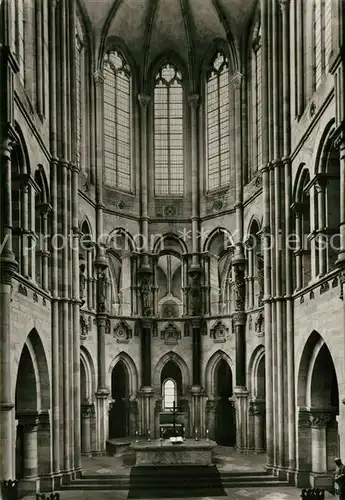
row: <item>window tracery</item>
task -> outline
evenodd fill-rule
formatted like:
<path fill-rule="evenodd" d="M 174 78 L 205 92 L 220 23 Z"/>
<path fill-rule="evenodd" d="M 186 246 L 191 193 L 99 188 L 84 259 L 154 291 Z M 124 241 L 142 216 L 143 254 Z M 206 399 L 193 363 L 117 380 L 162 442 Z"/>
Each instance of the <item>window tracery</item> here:
<path fill-rule="evenodd" d="M 180 72 L 172 63 L 166 63 L 160 69 L 157 74 L 155 79 L 154 98 L 154 158 L 155 180 L 155 194 L 159 196 L 168 195 L 182 195 L 184 190 L 184 156 L 183 125 L 183 95 L 182 76 Z"/>
<path fill-rule="evenodd" d="M 228 61 L 224 54 L 218 52 L 215 57 L 206 78 L 206 119 L 207 141 L 208 179 L 208 190 L 213 190 L 228 185 L 230 181 L 230 167 L 229 163 L 230 159 L 229 144 L 229 70 Z"/>
<path fill-rule="evenodd" d="M 104 61 L 104 148 L 105 182 L 108 186 L 117 188 L 126 191 L 131 191 L 131 118 L 132 114 L 131 97 L 131 74 L 129 66 L 120 52 L 116 51 L 111 51 L 106 54 Z"/>

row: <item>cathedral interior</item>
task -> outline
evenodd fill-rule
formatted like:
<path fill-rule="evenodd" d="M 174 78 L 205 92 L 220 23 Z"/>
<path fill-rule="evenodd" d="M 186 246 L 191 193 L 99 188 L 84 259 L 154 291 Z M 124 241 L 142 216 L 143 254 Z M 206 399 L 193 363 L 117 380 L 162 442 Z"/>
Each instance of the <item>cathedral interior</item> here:
<path fill-rule="evenodd" d="M 329 484 L 336 455 L 345 458 L 345 315 L 344 299 L 345 267 L 345 2 L 337 0 L 0 0 L 0 113 L 1 129 L 0 350 L 1 480 L 17 479 L 26 491 L 51 490 L 80 473 L 82 456 L 105 455 L 107 440 L 135 436 L 170 436 L 172 407 L 178 432 L 192 438 L 197 433 L 244 453 L 265 453 L 267 469 L 301 487 Z"/>

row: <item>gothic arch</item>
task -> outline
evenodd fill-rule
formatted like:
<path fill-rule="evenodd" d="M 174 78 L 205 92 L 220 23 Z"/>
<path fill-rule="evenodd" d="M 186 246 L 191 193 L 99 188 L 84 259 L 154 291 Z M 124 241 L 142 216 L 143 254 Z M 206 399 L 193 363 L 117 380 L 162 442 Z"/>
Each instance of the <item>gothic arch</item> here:
<path fill-rule="evenodd" d="M 122 227 L 119 227 L 114 229 L 108 234 L 107 241 L 107 246 L 111 245 L 112 236 L 118 235 L 122 236 L 125 240 L 125 241 L 129 243 L 129 251 L 133 252 L 137 250 L 135 241 L 129 231 Z"/>
<path fill-rule="evenodd" d="M 260 231 L 261 224 L 258 217 L 256 215 L 252 215 L 252 216 L 249 222 L 247 232 L 247 238 L 251 237 L 250 236 L 250 235 L 254 235 L 258 233 L 258 231 Z"/>
<path fill-rule="evenodd" d="M 50 382 L 48 365 L 44 348 L 37 330 L 34 328 L 27 337 L 22 349 L 15 379 L 17 402 L 20 408 L 20 398 L 24 395 L 26 400 L 27 393 L 32 395 L 31 404 L 35 404 L 35 408 L 29 408 L 38 411 L 47 411 L 50 407 Z M 32 375 L 31 379 L 26 377 L 26 370 L 30 368 L 23 357 L 24 355 L 31 365 Z M 28 387 L 26 383 L 30 382 L 34 383 L 34 387 Z M 31 388 L 35 390 L 35 395 L 31 392 Z M 16 411 L 19 411 L 17 406 Z"/>
<path fill-rule="evenodd" d="M 315 386 L 315 375 L 317 368 L 318 370 L 317 364 L 320 359 L 320 355 L 326 356 L 329 368 L 334 370 L 334 374 L 337 380 L 336 366 L 332 356 L 324 339 L 315 329 L 310 335 L 306 342 L 301 355 L 299 366 L 297 384 L 297 404 L 299 407 L 314 406 L 313 401 L 313 393 Z M 324 377 L 328 374 L 324 373 Z"/>
<path fill-rule="evenodd" d="M 30 159 L 29 154 L 24 135 L 21 128 L 17 122 L 15 123 L 16 143 L 13 151 L 16 156 L 18 160 L 18 169 L 17 174 L 31 174 Z"/>
<path fill-rule="evenodd" d="M 310 172 L 308 168 L 305 164 L 306 163 L 301 163 L 298 168 L 294 184 L 292 198 L 294 202 L 298 202 L 301 201 L 305 181 L 308 176 L 310 177 Z"/>
<path fill-rule="evenodd" d="M 210 247 L 214 238 L 220 234 L 223 234 L 227 239 L 228 246 L 230 245 L 232 248 L 234 245 L 234 241 L 230 231 L 225 228 L 221 227 L 217 227 L 209 234 L 204 243 L 203 250 L 203 252 L 207 252 L 210 251 Z"/>
<path fill-rule="evenodd" d="M 103 68 L 104 55 L 109 51 L 116 51 L 120 53 L 126 61 L 130 69 L 132 82 L 132 99 L 134 103 L 136 94 L 137 96 L 138 78 L 138 74 L 136 65 L 133 56 L 126 43 L 120 38 L 116 36 L 109 36 L 106 40 L 102 49 L 102 52 L 99 53 L 99 67 Z"/>
<path fill-rule="evenodd" d="M 129 398 L 135 398 L 138 390 L 138 373 L 137 368 L 132 358 L 126 353 L 122 351 L 114 357 L 109 366 L 108 373 L 108 381 L 111 381 L 112 371 L 116 364 L 121 360 L 125 366 L 127 370 L 128 375 L 129 391 Z"/>
<path fill-rule="evenodd" d="M 91 238 L 93 233 L 92 229 L 92 225 L 90 222 L 89 218 L 85 215 L 81 220 L 79 224 L 79 230 L 86 234 L 90 235 Z M 87 228 L 87 233 L 85 233 L 85 231 Z"/>
<path fill-rule="evenodd" d="M 264 345 L 259 345 L 253 352 L 249 362 L 248 371 L 248 389 L 253 397 L 260 397 L 258 384 L 259 384 L 259 372 L 260 362 L 264 362 L 265 350 Z"/>
<path fill-rule="evenodd" d="M 210 398 L 214 397 L 215 393 L 215 386 L 214 382 L 216 369 L 218 364 L 221 360 L 225 360 L 228 364 L 232 373 L 234 368 L 233 363 L 229 355 L 222 350 L 218 350 L 210 357 L 206 365 L 205 372 L 205 389 L 208 396 Z"/>
<path fill-rule="evenodd" d="M 223 52 L 227 58 L 229 62 L 229 68 L 230 76 L 239 71 L 240 71 L 239 58 L 236 47 L 233 41 L 227 41 L 220 38 L 216 38 L 212 43 L 207 50 L 201 64 L 200 71 L 200 82 L 204 82 L 205 78 L 208 68 L 217 52 Z M 203 84 L 201 87 L 201 95 L 204 96 L 205 89 Z"/>
<path fill-rule="evenodd" d="M 179 55 L 175 52 L 171 50 L 172 51 L 166 51 L 162 54 L 158 54 L 150 64 L 149 68 L 144 68 L 143 78 L 144 80 L 146 76 L 146 90 L 149 95 L 151 95 L 154 89 L 154 85 L 153 82 L 155 78 L 157 73 L 164 64 L 171 64 L 181 73 L 182 81 L 183 94 L 184 96 L 189 89 L 187 87 L 188 82 L 192 75 L 190 75 L 188 69 Z"/>
<path fill-rule="evenodd" d="M 95 372 L 92 357 L 87 349 L 83 346 L 81 346 L 80 351 L 80 361 L 83 367 L 85 375 L 85 382 L 84 393 L 86 402 L 91 403 L 94 399 L 95 389 L 96 391 Z M 83 392 L 83 387 L 81 387 L 81 388 Z"/>
<path fill-rule="evenodd" d="M 49 187 L 46 174 L 43 165 L 39 164 L 37 169 L 35 172 L 35 180 L 37 184 L 40 189 L 40 191 L 38 195 L 40 200 L 40 203 L 49 203 L 50 196 L 49 195 Z"/>
<path fill-rule="evenodd" d="M 325 172 L 325 168 L 327 161 L 327 156 L 332 145 L 333 140 L 332 136 L 334 131 L 335 119 L 330 120 L 317 138 L 315 142 L 317 145 L 313 153 L 312 164 L 314 167 L 314 173 L 316 174 Z"/>
<path fill-rule="evenodd" d="M 169 361 L 173 361 L 180 368 L 182 376 L 182 383 L 183 393 L 186 393 L 190 384 L 189 371 L 188 367 L 184 360 L 176 352 L 170 351 L 161 357 L 156 366 L 154 370 L 153 377 L 153 385 L 155 390 L 159 395 L 161 392 L 161 382 L 160 377 L 165 364 Z"/>
<path fill-rule="evenodd" d="M 176 254 L 179 258 L 181 254 L 185 254 L 189 251 L 186 244 L 181 237 L 179 237 L 173 233 L 169 232 L 163 234 L 161 238 L 157 239 L 154 243 L 153 249 L 153 253 L 159 254 L 168 253 Z M 161 249 L 162 242 L 164 246 L 164 241 L 172 241 L 173 248 Z"/>

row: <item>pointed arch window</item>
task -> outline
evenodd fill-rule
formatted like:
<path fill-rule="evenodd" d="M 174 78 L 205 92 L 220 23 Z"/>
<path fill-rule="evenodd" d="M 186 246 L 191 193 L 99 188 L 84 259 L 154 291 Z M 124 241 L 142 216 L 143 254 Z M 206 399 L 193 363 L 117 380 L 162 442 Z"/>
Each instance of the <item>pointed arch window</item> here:
<path fill-rule="evenodd" d="M 19 67 L 19 73 L 21 77 L 24 83 L 24 76 L 25 54 L 25 37 L 24 26 L 25 28 L 24 19 L 24 0 L 15 0 L 14 4 L 15 12 L 15 52 L 17 60 Z"/>
<path fill-rule="evenodd" d="M 229 70 L 228 61 L 224 54 L 218 52 L 214 59 L 207 75 L 206 88 L 206 97 L 207 147 L 208 169 L 208 189 L 211 190 L 226 186 L 230 183 L 229 130 Z"/>
<path fill-rule="evenodd" d="M 132 114 L 131 97 L 131 86 L 132 86 L 130 69 L 125 59 L 121 53 L 117 51 L 111 51 L 106 54 L 104 61 L 104 143 L 105 165 L 105 182 L 108 186 L 117 188 L 124 191 L 131 191 L 131 118 Z"/>
<path fill-rule="evenodd" d="M 314 54 L 313 52 L 314 80 L 314 88 L 316 89 L 319 87 L 328 67 L 328 63 L 331 51 L 332 41 L 331 25 L 332 19 L 332 2 L 328 0 L 313 0 L 313 46 Z"/>
<path fill-rule="evenodd" d="M 256 36 L 253 41 L 252 73 L 253 77 L 252 79 L 253 85 L 252 91 L 253 99 L 253 124 L 254 132 L 253 130 L 255 152 L 253 160 L 254 166 L 254 171 L 256 171 L 261 167 L 262 161 L 262 69 L 261 30 L 260 19 L 258 23 Z"/>
<path fill-rule="evenodd" d="M 154 98 L 154 156 L 155 178 L 155 194 L 159 196 L 168 195 L 183 195 L 184 187 L 184 171 L 183 116 L 183 96 L 182 75 L 173 64 L 167 63 L 161 67 L 155 79 Z"/>
<path fill-rule="evenodd" d="M 76 83 L 76 119 L 77 123 L 76 132 L 76 161 L 78 168 L 82 167 L 82 141 L 84 125 L 83 115 L 84 89 L 84 79 L 83 79 L 85 59 L 85 51 L 82 28 L 79 19 L 77 19 L 76 30 Z"/>
<path fill-rule="evenodd" d="M 172 410 L 174 406 L 174 403 L 177 404 L 177 388 L 176 383 L 173 379 L 169 378 L 163 382 L 162 393 L 163 391 L 162 397 L 163 395 L 163 406 L 165 410 Z"/>

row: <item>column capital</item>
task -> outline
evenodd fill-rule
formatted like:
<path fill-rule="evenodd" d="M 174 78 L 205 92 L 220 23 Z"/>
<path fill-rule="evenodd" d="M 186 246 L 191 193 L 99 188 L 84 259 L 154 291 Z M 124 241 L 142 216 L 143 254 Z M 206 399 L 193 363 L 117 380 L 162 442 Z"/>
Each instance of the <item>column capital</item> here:
<path fill-rule="evenodd" d="M 151 99 L 149 95 L 145 94 L 138 94 L 138 100 L 141 107 L 142 108 L 147 108 L 148 105 Z"/>
<path fill-rule="evenodd" d="M 289 7 L 290 1 L 291 0 L 278 0 L 282 13 L 286 12 L 287 8 Z"/>
<path fill-rule="evenodd" d="M 192 109 L 196 109 L 198 107 L 199 103 L 199 95 L 195 93 L 196 94 L 191 94 L 188 96 L 188 100 L 189 104 Z"/>
<path fill-rule="evenodd" d="M 102 71 L 98 69 L 93 73 L 93 77 L 95 85 L 96 87 L 104 82 L 104 77 Z"/>
<path fill-rule="evenodd" d="M 309 408 L 309 412 L 310 426 L 313 428 L 324 428 L 328 426 L 335 418 L 336 414 L 336 409 L 328 408 L 323 409 L 315 408 Z"/>
<path fill-rule="evenodd" d="M 241 85 L 243 77 L 242 73 L 241 73 L 237 71 L 237 72 L 234 73 L 230 79 L 230 85 L 235 89 L 239 89 Z"/>

